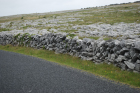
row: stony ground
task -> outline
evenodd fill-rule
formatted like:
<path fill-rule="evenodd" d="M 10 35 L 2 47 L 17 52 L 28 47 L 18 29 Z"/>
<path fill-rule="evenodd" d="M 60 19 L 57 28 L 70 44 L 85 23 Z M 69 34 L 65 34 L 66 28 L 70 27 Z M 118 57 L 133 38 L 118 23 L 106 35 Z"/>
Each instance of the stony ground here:
<path fill-rule="evenodd" d="M 26 15 L 19 15 L 3 17 L 0 18 L 0 34 L 5 33 L 15 34 L 22 33 L 37 34 L 41 35 L 52 32 L 54 33 L 69 34 L 76 35 L 80 38 L 88 37 L 94 39 L 100 39 L 98 38 L 108 39 L 112 38 L 115 39 L 119 38 L 140 40 L 140 4 L 138 3 L 130 3 L 128 4 L 112 6 L 94 7 L 76 10 L 65 11 L 55 12 L 44 13 L 40 14 L 38 13 Z"/>

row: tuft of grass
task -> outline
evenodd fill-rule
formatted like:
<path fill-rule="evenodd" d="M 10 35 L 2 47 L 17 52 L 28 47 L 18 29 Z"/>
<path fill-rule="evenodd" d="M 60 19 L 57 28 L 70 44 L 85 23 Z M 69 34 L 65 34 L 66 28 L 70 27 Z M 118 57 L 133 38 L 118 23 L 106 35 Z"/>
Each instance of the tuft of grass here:
<path fill-rule="evenodd" d="M 88 38 L 96 40 L 97 40 L 101 37 L 79 37 L 79 39 Z"/>
<path fill-rule="evenodd" d="M 71 38 L 75 38 L 73 37 L 77 35 L 74 34 L 70 34 L 66 36 L 70 36 Z"/>
<path fill-rule="evenodd" d="M 97 40 L 101 37 L 88 37 L 91 39 Z"/>
<path fill-rule="evenodd" d="M 10 31 L 10 29 L 4 28 L 0 28 L 0 32 L 5 31 Z"/>
<path fill-rule="evenodd" d="M 70 30 L 61 30 L 61 32 L 65 32 L 70 33 L 78 31 L 76 30 L 72 30 L 74 29 Z"/>
<path fill-rule="evenodd" d="M 121 82 L 125 84 L 131 85 L 132 87 L 136 87 L 140 88 L 140 74 L 126 71 L 121 71 L 121 69 L 112 65 L 109 65 L 105 63 L 97 65 L 95 64 L 91 61 L 85 61 L 80 59 L 76 57 L 71 56 L 66 54 L 55 54 L 54 51 L 42 50 L 44 49 L 37 50 L 32 48 L 26 47 L 22 47 L 16 46 L 14 47 L 10 45 L 2 46 L 0 44 L 0 50 L 4 50 L 9 51 L 20 53 L 27 55 L 28 55 L 40 58 L 53 62 L 60 63 L 58 64 L 63 65 L 75 68 L 86 71 L 90 73 L 92 73 L 99 76 L 104 77 L 108 79 L 113 80 L 119 82 Z"/>
<path fill-rule="evenodd" d="M 28 25 L 21 28 L 26 29 L 32 27 L 31 25 Z"/>
<path fill-rule="evenodd" d="M 112 39 L 113 38 L 107 37 L 103 38 L 105 41 Z"/>

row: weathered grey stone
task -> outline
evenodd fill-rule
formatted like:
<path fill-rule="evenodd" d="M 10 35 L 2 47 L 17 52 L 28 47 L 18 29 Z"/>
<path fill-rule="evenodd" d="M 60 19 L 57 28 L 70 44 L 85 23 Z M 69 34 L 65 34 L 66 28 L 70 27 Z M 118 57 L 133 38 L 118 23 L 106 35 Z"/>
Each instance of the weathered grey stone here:
<path fill-rule="evenodd" d="M 140 64 L 140 60 L 137 60 L 136 63 L 139 64 Z"/>
<path fill-rule="evenodd" d="M 117 62 L 121 62 L 126 60 L 125 56 L 119 55 L 117 59 L 116 60 Z"/>
<path fill-rule="evenodd" d="M 100 47 L 100 53 L 103 53 L 105 51 L 105 47 Z"/>
<path fill-rule="evenodd" d="M 87 59 L 85 60 L 91 61 L 94 59 L 91 57 L 87 57 Z"/>
<path fill-rule="evenodd" d="M 133 70 L 134 73 L 138 73 L 139 75 L 140 72 L 139 72 L 135 70 Z"/>
<path fill-rule="evenodd" d="M 89 48 L 84 49 L 88 52 L 93 52 L 93 49 Z"/>
<path fill-rule="evenodd" d="M 126 43 L 126 48 L 130 49 L 132 44 L 130 43 Z"/>
<path fill-rule="evenodd" d="M 128 71 L 132 72 L 133 70 L 129 68 L 127 68 L 127 72 Z"/>
<path fill-rule="evenodd" d="M 134 48 L 132 48 L 130 49 L 130 53 L 131 59 L 133 57 L 135 53 L 136 53 Z"/>
<path fill-rule="evenodd" d="M 86 43 L 93 41 L 91 39 L 87 38 L 83 38 L 83 42 L 87 42 Z"/>
<path fill-rule="evenodd" d="M 83 57 L 84 56 L 88 56 L 87 55 L 88 52 L 82 52 Z"/>
<path fill-rule="evenodd" d="M 97 59 L 96 61 L 95 59 L 95 62 L 102 63 L 102 60 Z"/>
<path fill-rule="evenodd" d="M 138 64 L 137 62 L 135 65 L 135 69 L 136 71 L 140 71 L 140 63 Z"/>
<path fill-rule="evenodd" d="M 51 51 L 54 49 L 52 48 L 47 49 Z"/>
<path fill-rule="evenodd" d="M 139 60 L 140 58 L 140 53 L 138 56 Z"/>
<path fill-rule="evenodd" d="M 105 50 L 110 51 L 110 48 L 109 47 Z"/>
<path fill-rule="evenodd" d="M 113 42 L 109 43 L 108 47 L 109 45 L 109 48 L 112 48 L 116 45 L 114 44 L 116 43 Z"/>
<path fill-rule="evenodd" d="M 127 58 L 131 58 L 130 53 L 129 52 L 125 52 L 124 56 Z"/>
<path fill-rule="evenodd" d="M 124 47 L 124 48 L 121 49 L 119 54 L 122 55 L 124 55 L 126 51 L 127 53 L 129 50 L 128 49 Z"/>
<path fill-rule="evenodd" d="M 104 45 L 106 42 L 104 40 L 102 41 L 98 44 L 98 47 L 104 46 Z"/>
<path fill-rule="evenodd" d="M 120 66 L 121 64 L 121 70 L 126 70 L 127 68 L 126 64 L 121 63 Z"/>
<path fill-rule="evenodd" d="M 139 48 L 140 50 L 140 41 L 134 43 L 135 48 Z"/>
<path fill-rule="evenodd" d="M 109 52 L 107 50 L 104 54 L 103 52 L 103 56 L 106 57 L 107 57 Z"/>
<path fill-rule="evenodd" d="M 88 55 L 86 56 L 93 57 L 93 53 L 91 52 L 86 54 Z"/>
<path fill-rule="evenodd" d="M 116 57 L 115 54 L 111 54 L 111 59 L 114 60 L 115 60 Z"/>
<path fill-rule="evenodd" d="M 81 56 L 82 61 L 83 60 L 87 60 L 87 57 L 83 56 Z"/>
<path fill-rule="evenodd" d="M 132 63 L 128 61 L 124 61 L 124 63 L 129 67 L 127 68 L 134 69 L 135 68 L 135 64 Z"/>
<path fill-rule="evenodd" d="M 131 61 L 134 63 L 137 61 L 138 57 L 138 53 L 135 53 L 133 56 Z"/>
<path fill-rule="evenodd" d="M 93 55 L 93 59 L 96 60 L 98 59 L 98 57 L 94 56 Z"/>
<path fill-rule="evenodd" d="M 108 59 L 111 59 L 111 55 L 112 54 L 108 53 Z"/>
<path fill-rule="evenodd" d="M 103 55 L 101 53 L 97 53 L 96 55 L 97 57 L 101 57 Z"/>
<path fill-rule="evenodd" d="M 122 48 L 125 47 L 125 41 L 121 41 L 120 44 L 120 45 Z"/>
<path fill-rule="evenodd" d="M 118 40 L 114 40 L 115 45 L 119 45 L 120 43 L 120 41 Z"/>

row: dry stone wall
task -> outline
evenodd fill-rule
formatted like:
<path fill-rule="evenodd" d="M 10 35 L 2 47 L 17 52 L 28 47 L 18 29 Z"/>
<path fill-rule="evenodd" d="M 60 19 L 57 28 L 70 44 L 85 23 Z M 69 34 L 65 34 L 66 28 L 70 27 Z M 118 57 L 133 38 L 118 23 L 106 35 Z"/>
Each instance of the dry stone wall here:
<path fill-rule="evenodd" d="M 52 50 L 56 52 L 57 53 L 63 53 L 70 54 L 70 55 L 78 57 L 84 60 L 88 60 L 92 61 L 96 63 L 101 63 L 106 62 L 109 64 L 111 63 L 118 67 L 119 67 L 123 70 L 126 70 L 135 72 L 140 73 L 140 41 L 126 40 L 110 40 L 106 41 L 102 40 L 95 40 L 87 38 L 85 38 L 82 40 L 77 37 L 75 37 L 72 39 L 67 38 L 65 35 L 60 34 L 48 33 L 49 34 L 41 35 L 33 35 L 25 34 L 21 35 L 19 34 L 15 36 L 10 34 L 1 34 L 0 37 L 0 45 L 5 45 L 10 44 L 14 46 L 23 46 L 30 47 L 38 49 L 44 48 L 42 49 Z"/>

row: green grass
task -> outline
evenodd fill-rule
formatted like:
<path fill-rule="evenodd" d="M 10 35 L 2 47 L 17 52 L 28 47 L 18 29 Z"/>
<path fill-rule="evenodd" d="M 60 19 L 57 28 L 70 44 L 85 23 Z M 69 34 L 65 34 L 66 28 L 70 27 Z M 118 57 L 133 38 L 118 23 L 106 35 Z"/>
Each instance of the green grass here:
<path fill-rule="evenodd" d="M 96 40 L 97 40 L 101 37 L 79 37 L 79 39 L 88 38 Z"/>
<path fill-rule="evenodd" d="M 67 34 L 67 38 L 69 35 L 72 39 L 73 38 L 77 35 L 73 34 L 69 34 L 68 36 Z"/>
<path fill-rule="evenodd" d="M 23 26 L 22 29 L 26 29 L 32 27 L 31 25 L 26 25 L 28 26 Z"/>
<path fill-rule="evenodd" d="M 0 28 L 0 32 L 5 31 L 10 31 L 10 29 L 2 28 Z"/>
<path fill-rule="evenodd" d="M 28 20 L 45 19 L 56 19 L 57 17 L 73 15 L 74 18 L 80 18 L 80 20 L 75 21 L 71 22 L 67 22 L 70 24 L 77 25 L 85 25 L 101 22 L 109 24 L 120 23 L 118 22 L 133 23 L 140 23 L 140 12 L 139 14 L 140 9 L 138 7 L 140 6 L 134 3 L 131 4 L 126 4 L 113 7 L 112 5 L 112 7 L 102 8 L 93 8 L 89 9 L 91 8 L 84 10 L 86 9 L 82 9 L 78 11 L 70 12 L 58 13 L 50 14 L 52 13 L 48 14 L 50 13 L 44 15 L 40 15 L 36 13 L 34 14 L 30 14 L 17 16 L 1 17 L 0 18 L 0 23 L 9 22 L 9 21 L 22 20 Z M 131 10 L 129 11 L 119 11 L 121 10 Z M 66 18 L 71 18 L 69 17 L 63 17 Z M 77 15 L 75 17 L 75 14 L 79 14 Z M 79 21 L 82 20 L 84 21 Z M 78 16 L 79 15 L 81 16 Z"/>
<path fill-rule="evenodd" d="M 89 61 L 84 61 L 76 57 L 71 56 L 66 54 L 56 54 L 52 51 L 44 50 L 42 49 L 38 50 L 31 48 L 24 47 L 20 47 L 16 46 L 14 47 L 10 45 L 2 46 L 0 44 L 0 50 L 4 50 L 9 51 L 20 53 L 27 55 L 28 55 L 40 58 L 53 62 L 59 63 L 59 64 L 75 68 L 92 73 L 98 76 L 104 77 L 110 80 L 112 80 L 126 84 L 133 86 L 131 87 L 136 87 L 140 88 L 140 74 L 135 73 L 126 71 L 121 71 L 121 69 L 112 65 L 109 65 L 105 63 L 97 65 L 96 66 L 93 62 Z"/>

